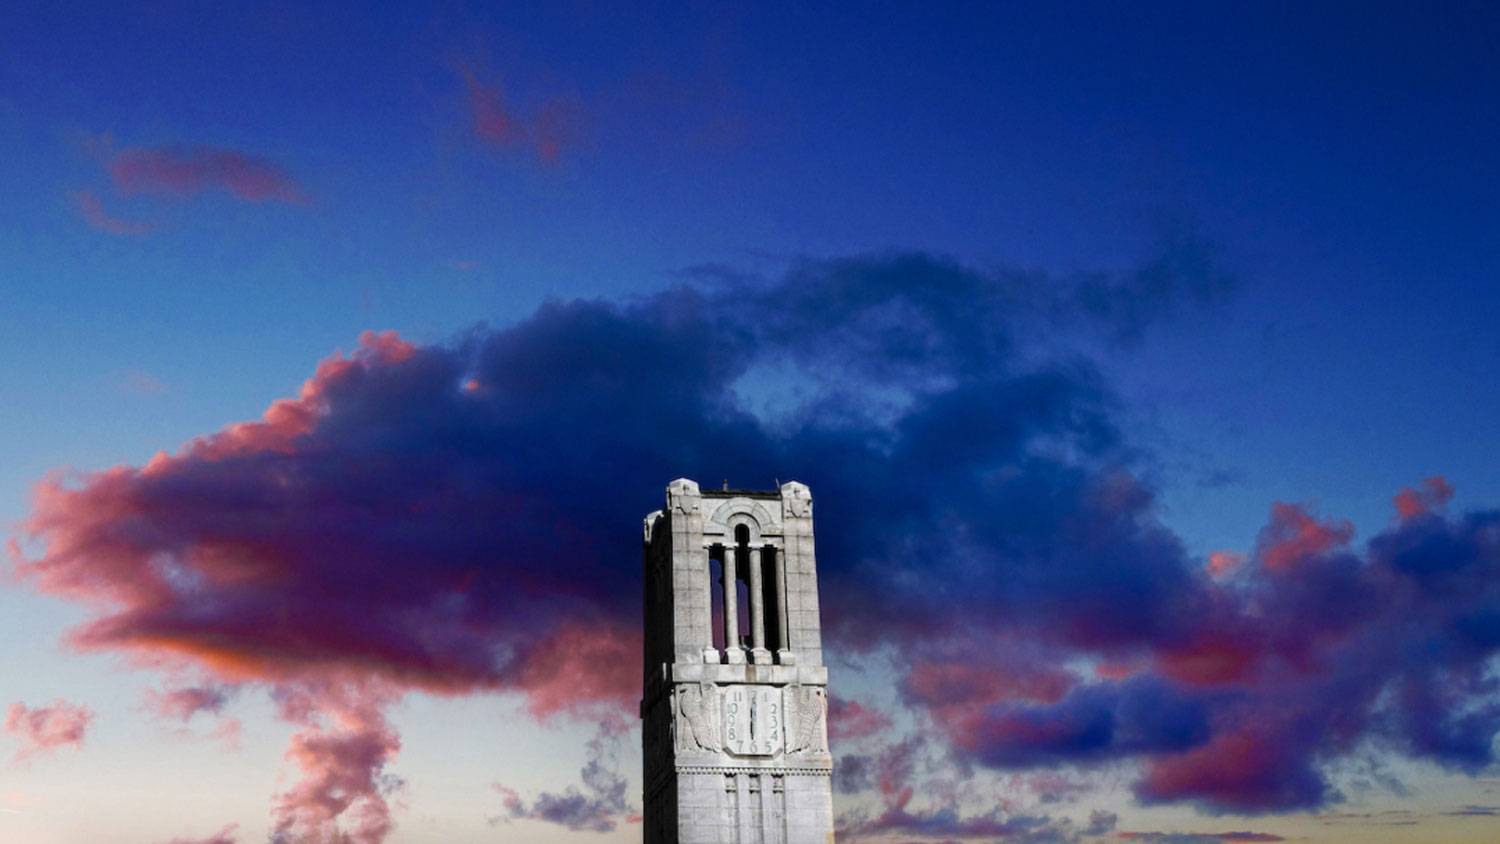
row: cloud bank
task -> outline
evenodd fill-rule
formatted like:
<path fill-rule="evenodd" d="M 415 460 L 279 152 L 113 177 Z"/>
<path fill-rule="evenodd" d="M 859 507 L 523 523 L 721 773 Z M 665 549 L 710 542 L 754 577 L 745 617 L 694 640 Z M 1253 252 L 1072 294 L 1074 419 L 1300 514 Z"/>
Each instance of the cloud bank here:
<path fill-rule="evenodd" d="M 796 477 L 816 490 L 830 646 L 845 652 L 897 653 L 902 699 L 930 722 L 955 762 L 1003 770 L 1135 763 L 1139 800 L 1243 813 L 1309 809 L 1340 799 L 1327 766 L 1369 744 L 1471 774 L 1492 770 L 1500 711 L 1491 663 L 1500 646 L 1500 510 L 1447 516 L 1448 487 L 1437 478 L 1399 497 L 1392 527 L 1358 548 L 1347 525 L 1294 503 L 1276 503 L 1251 552 L 1214 561 L 1192 557 L 1164 524 L 1120 427 L 1120 401 L 1087 358 L 1040 351 L 1039 335 L 1084 334 L 1123 343 L 1181 307 L 1218 298 L 1233 284 L 1200 242 L 1178 238 L 1136 272 L 1068 278 L 1002 269 L 981 271 L 927 255 L 902 253 L 800 263 L 776 280 L 699 267 L 682 286 L 632 301 L 552 301 L 516 324 L 428 345 L 368 332 L 354 351 L 325 359 L 296 397 L 274 402 L 262 418 L 224 428 L 147 462 L 42 483 L 24 532 L 42 551 L 17 557 L 18 572 L 45 591 L 92 607 L 94 616 L 69 635 L 75 648 L 123 652 L 143 665 L 203 674 L 211 684 L 271 686 L 299 731 L 287 756 L 305 778 L 277 800 L 282 834 L 330 834 L 342 822 L 354 841 L 379 842 L 391 826 L 387 799 L 400 786 L 385 771 L 400 745 L 380 711 L 403 693 L 519 693 L 537 718 L 630 711 L 639 690 L 638 523 L 672 477 L 726 478 L 754 487 Z M 879 718 L 849 716 L 851 735 L 880 729 Z M 973 821 L 1016 832 L 1017 818 L 993 815 Z M 893 813 L 889 828 L 916 834 L 916 820 Z M 515 800 L 522 816 L 556 814 Z"/>

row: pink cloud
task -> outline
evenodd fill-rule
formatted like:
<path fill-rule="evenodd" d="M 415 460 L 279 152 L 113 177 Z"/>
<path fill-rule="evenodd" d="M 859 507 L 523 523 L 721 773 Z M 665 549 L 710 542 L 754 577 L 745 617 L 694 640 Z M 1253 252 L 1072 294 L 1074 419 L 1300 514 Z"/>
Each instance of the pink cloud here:
<path fill-rule="evenodd" d="M 877 709 L 865 706 L 856 701 L 839 696 L 830 695 L 828 702 L 828 728 L 830 740 L 854 740 L 871 736 L 889 729 L 893 725 L 890 716 Z"/>
<path fill-rule="evenodd" d="M 1421 490 L 1405 487 L 1392 499 L 1399 518 L 1406 519 L 1439 511 L 1450 501 L 1454 494 L 1454 489 L 1442 476 L 1438 475 L 1423 479 Z"/>
<path fill-rule="evenodd" d="M 228 700 L 228 692 L 224 687 L 208 686 L 179 688 L 163 692 L 147 690 L 146 705 L 147 709 L 159 717 L 176 720 L 187 721 L 199 712 L 218 713 Z"/>
<path fill-rule="evenodd" d="M 71 196 L 75 208 L 85 221 L 95 228 L 113 235 L 143 235 L 153 230 L 155 225 L 147 222 L 123 219 L 112 216 L 103 207 L 102 201 L 93 191 L 85 189 L 73 192 Z"/>
<path fill-rule="evenodd" d="M 1219 550 L 1210 553 L 1208 562 L 1206 567 L 1209 574 L 1215 577 L 1223 577 L 1238 569 L 1246 561 L 1246 555 L 1230 550 Z"/>
<path fill-rule="evenodd" d="M 466 68 L 460 68 L 459 73 L 465 84 L 466 100 L 473 122 L 473 131 L 479 139 L 494 146 L 503 147 L 524 142 L 527 132 L 519 117 L 513 114 L 508 107 L 503 89 L 499 84 L 487 85 L 480 82 L 473 72 Z"/>
<path fill-rule="evenodd" d="M 292 737 L 284 758 L 301 772 L 301 779 L 289 790 L 278 795 L 273 811 L 275 822 L 273 836 L 276 840 L 338 841 L 353 844 L 380 844 L 393 828 L 389 798 L 405 785 L 400 779 L 385 773 L 384 768 L 400 749 L 400 740 L 383 716 L 382 709 L 390 701 L 389 692 L 373 691 L 369 686 L 329 684 L 286 691 L 282 703 L 283 716 L 303 725 Z"/>
<path fill-rule="evenodd" d="M 468 66 L 458 66 L 457 71 L 464 84 L 466 102 L 474 135 L 485 144 L 497 148 L 531 148 L 538 160 L 548 164 L 557 164 L 565 150 L 577 144 L 582 110 L 575 96 L 558 96 L 546 100 L 530 115 L 522 115 L 511 104 L 501 83 L 485 83 Z"/>
<path fill-rule="evenodd" d="M 219 741 L 226 750 L 239 750 L 242 725 L 239 719 L 221 714 L 235 688 L 231 686 L 210 685 L 178 688 L 160 692 L 149 688 L 146 692 L 143 709 L 159 718 L 180 723 L 179 735 L 192 735 L 186 726 L 199 713 L 217 716 L 217 724 L 205 736 Z"/>
<path fill-rule="evenodd" d="M 4 804 L 14 806 L 21 806 L 34 805 L 41 802 L 41 798 L 11 791 L 13 792 L 0 792 L 0 804 Z"/>
<path fill-rule="evenodd" d="M 534 122 L 534 132 L 536 139 L 536 152 L 539 159 L 545 163 L 554 164 L 560 161 L 563 152 L 577 144 L 582 110 L 574 98 L 561 97 L 545 102 L 539 110 Z"/>
<path fill-rule="evenodd" d="M 918 661 L 908 666 L 902 689 L 906 698 L 927 708 L 950 739 L 961 745 L 971 745 L 977 741 L 992 708 L 997 703 L 1020 701 L 1055 703 L 1063 698 L 1078 680 L 1072 673 L 1054 666 L 1046 666 L 1029 661 L 1011 659 L 1005 668 L 970 660 L 950 662 Z"/>
<path fill-rule="evenodd" d="M 1288 799 L 1309 791 L 1322 793 L 1326 787 L 1308 759 L 1284 736 L 1248 728 L 1218 735 L 1206 744 L 1185 753 L 1161 758 L 1152 763 L 1145 779 L 1136 785 L 1136 794 L 1146 802 L 1172 802 L 1187 799 L 1205 802 L 1226 810 L 1251 813 L 1279 808 L 1296 801 Z"/>
<path fill-rule="evenodd" d="M 1256 556 L 1265 568 L 1275 571 L 1291 570 L 1306 558 L 1324 553 L 1345 545 L 1354 537 L 1353 524 L 1343 520 L 1318 522 L 1302 505 L 1274 502 L 1270 522 L 1262 531 L 1258 540 Z"/>
<path fill-rule="evenodd" d="M 401 744 L 380 712 L 408 689 L 450 694 L 508 690 L 524 693 L 535 718 L 588 717 L 621 734 L 640 683 L 640 631 L 623 611 L 580 592 L 576 574 L 534 564 L 551 556 L 548 539 L 523 520 L 495 521 L 493 515 L 528 503 L 507 493 L 483 503 L 466 496 L 436 501 L 426 480 L 372 481 L 368 473 L 418 469 L 418 463 L 396 466 L 384 446 L 351 463 L 348 434 L 329 429 L 340 418 L 395 421 L 381 406 L 393 399 L 410 409 L 429 404 L 435 383 L 446 402 L 489 401 L 483 395 L 461 390 L 461 370 L 433 382 L 434 373 L 455 363 L 443 349 L 417 347 L 392 333 L 364 333 L 355 352 L 324 359 L 296 397 L 273 402 L 261 419 L 228 426 L 136 467 L 120 466 L 70 482 L 57 475 L 38 485 L 29 532 L 46 538 L 46 553 L 32 560 L 14 550 L 17 571 L 46 591 L 76 599 L 96 612 L 67 637 L 76 649 L 122 651 L 142 666 L 199 673 L 208 683 L 148 695 L 148 708 L 177 721 L 220 711 L 229 686 L 258 683 L 278 689 L 284 718 L 299 726 L 285 757 L 299 780 L 276 798 L 277 828 L 289 835 L 345 835 L 358 844 L 378 843 L 391 829 L 389 798 L 396 786 L 385 770 Z M 360 513 L 358 489 L 398 491 L 403 499 Z M 225 718 L 214 735 L 233 741 L 239 722 Z M 324 464 L 320 470 L 287 472 L 292 463 Z M 565 540 L 588 548 L 589 535 L 576 533 Z"/>
<path fill-rule="evenodd" d="M 1165 649 L 1157 655 L 1157 667 L 1161 674 L 1191 685 L 1217 685 L 1241 680 L 1246 678 L 1260 656 L 1261 646 L 1252 640 L 1218 631 L 1205 631 L 1204 635 L 1177 647 Z"/>
<path fill-rule="evenodd" d="M 254 202 L 276 201 L 294 204 L 305 203 L 306 197 L 302 187 L 280 168 L 268 160 L 230 149 L 204 146 L 164 146 L 152 148 L 126 148 L 115 155 L 108 169 L 116 187 L 125 196 L 144 194 L 189 196 L 211 189 L 221 189 L 238 199 Z"/>
<path fill-rule="evenodd" d="M 20 702 L 13 703 L 8 707 L 4 724 L 5 731 L 19 740 L 22 746 L 14 757 L 19 760 L 62 747 L 82 747 L 87 729 L 95 715 L 87 706 L 69 703 L 60 699 L 33 709 Z"/>

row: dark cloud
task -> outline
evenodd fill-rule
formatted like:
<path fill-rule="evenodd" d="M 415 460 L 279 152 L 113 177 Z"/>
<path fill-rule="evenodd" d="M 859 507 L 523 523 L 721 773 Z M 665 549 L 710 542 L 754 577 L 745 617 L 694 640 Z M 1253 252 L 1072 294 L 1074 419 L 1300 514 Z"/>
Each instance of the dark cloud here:
<path fill-rule="evenodd" d="M 854 753 L 841 753 L 838 759 L 838 764 L 834 767 L 832 784 L 835 792 L 845 794 L 855 794 L 869 789 L 874 786 L 873 760 L 869 755 Z"/>
<path fill-rule="evenodd" d="M 1058 760 L 1091 761 L 1179 752 L 1199 746 L 1211 736 L 1209 704 L 1153 676 L 1138 676 L 1122 682 L 1080 687 L 1054 705 L 994 705 L 972 729 L 976 734 L 962 748 L 984 764 L 999 768 L 1019 768 L 1058 764 Z"/>
<path fill-rule="evenodd" d="M 1104 835 L 1113 831 L 1118 824 L 1119 816 L 1115 813 L 1105 810 L 1095 810 L 1090 813 L 1089 824 L 1082 832 L 1086 835 Z"/>
<path fill-rule="evenodd" d="M 1286 841 L 1284 837 L 1273 834 L 1245 831 L 1235 831 L 1219 833 L 1174 833 L 1149 831 L 1150 832 L 1118 832 L 1115 837 L 1127 840 L 1145 842 L 1145 844 L 1231 844 L 1235 842 L 1277 842 Z"/>

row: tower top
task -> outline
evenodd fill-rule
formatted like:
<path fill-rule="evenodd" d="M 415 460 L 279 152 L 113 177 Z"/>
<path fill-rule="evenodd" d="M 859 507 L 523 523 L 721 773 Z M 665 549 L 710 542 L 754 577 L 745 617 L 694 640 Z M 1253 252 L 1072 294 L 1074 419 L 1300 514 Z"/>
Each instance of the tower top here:
<path fill-rule="evenodd" d="M 821 637 L 812 528 L 812 496 L 808 486 L 797 481 L 784 482 L 777 490 L 703 489 L 692 479 L 678 478 L 667 485 L 665 507 L 646 516 L 643 532 L 646 565 L 647 679 L 666 664 L 678 669 L 703 665 L 822 666 Z M 670 628 L 651 624 L 670 617 Z"/>

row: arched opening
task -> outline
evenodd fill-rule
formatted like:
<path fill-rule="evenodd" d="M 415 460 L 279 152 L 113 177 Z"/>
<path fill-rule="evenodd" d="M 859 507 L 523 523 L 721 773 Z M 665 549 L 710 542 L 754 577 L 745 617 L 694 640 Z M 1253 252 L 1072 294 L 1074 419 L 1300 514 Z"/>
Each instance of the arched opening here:
<path fill-rule="evenodd" d="M 723 653 L 725 648 L 723 591 L 719 588 L 710 588 L 712 647 Z M 717 585 L 722 583 L 723 567 L 719 559 L 711 557 L 709 561 L 710 573 L 710 583 Z"/>
<path fill-rule="evenodd" d="M 779 582 L 777 575 L 776 558 L 777 550 L 774 546 L 766 545 L 761 549 L 760 562 L 762 570 L 761 583 L 763 592 L 765 637 L 766 647 L 774 654 L 787 647 L 786 643 L 782 641 L 780 620 L 782 612 Z"/>
<path fill-rule="evenodd" d="M 742 648 L 749 648 L 751 644 L 751 617 L 749 587 L 743 579 L 739 579 L 736 584 L 737 602 L 737 617 L 739 625 L 738 642 Z"/>
<path fill-rule="evenodd" d="M 751 598 L 746 567 L 749 563 L 748 547 L 751 534 L 747 525 L 737 525 L 734 531 L 735 546 L 730 552 L 729 559 L 733 559 L 736 573 L 737 621 L 738 621 L 737 644 L 742 647 L 750 648 L 754 634 Z"/>

